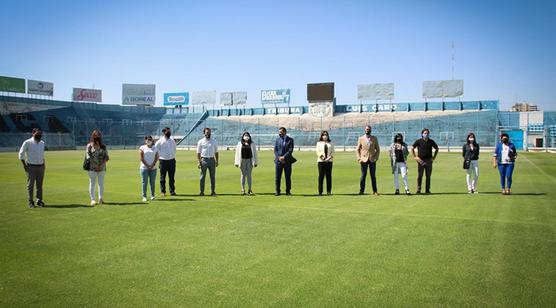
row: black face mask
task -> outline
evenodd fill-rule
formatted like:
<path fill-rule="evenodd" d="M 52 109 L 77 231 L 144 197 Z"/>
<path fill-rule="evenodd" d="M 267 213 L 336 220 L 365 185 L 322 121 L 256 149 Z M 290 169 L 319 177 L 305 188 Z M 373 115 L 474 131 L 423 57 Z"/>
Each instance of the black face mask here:
<path fill-rule="evenodd" d="M 509 142 L 508 138 L 502 138 L 502 142 L 506 144 Z"/>
<path fill-rule="evenodd" d="M 169 138 L 171 136 L 171 132 L 166 132 L 165 135 L 166 138 Z"/>
<path fill-rule="evenodd" d="M 205 137 L 208 139 L 210 139 L 211 135 L 212 134 L 208 133 L 206 135 L 205 133 Z"/>
<path fill-rule="evenodd" d="M 94 140 L 93 141 L 96 143 L 100 143 L 101 139 L 102 138 L 96 137 L 92 139 Z"/>
<path fill-rule="evenodd" d="M 42 137 L 42 135 L 40 134 L 38 134 L 34 136 L 34 138 L 36 141 L 40 141 Z"/>

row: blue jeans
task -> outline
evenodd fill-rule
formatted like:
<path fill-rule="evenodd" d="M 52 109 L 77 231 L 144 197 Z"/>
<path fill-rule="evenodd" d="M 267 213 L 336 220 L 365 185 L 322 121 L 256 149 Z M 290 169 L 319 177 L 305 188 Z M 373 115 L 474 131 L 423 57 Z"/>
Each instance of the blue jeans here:
<path fill-rule="evenodd" d="M 514 168 L 514 164 L 498 164 L 499 174 L 500 172 L 500 178 L 501 188 L 503 189 L 508 188 L 506 189 L 511 189 L 512 181 L 512 176 Z"/>
<path fill-rule="evenodd" d="M 155 185 L 157 170 L 155 169 L 145 169 L 141 168 L 140 170 L 142 181 L 142 196 L 146 198 L 147 186 L 147 180 L 150 184 L 151 194 L 151 196 L 155 196 Z"/>

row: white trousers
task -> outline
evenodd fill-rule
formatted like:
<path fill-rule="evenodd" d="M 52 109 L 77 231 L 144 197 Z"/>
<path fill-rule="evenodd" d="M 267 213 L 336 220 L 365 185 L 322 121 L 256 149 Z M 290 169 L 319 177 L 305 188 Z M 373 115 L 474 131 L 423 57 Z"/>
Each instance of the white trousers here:
<path fill-rule="evenodd" d="M 104 177 L 106 172 L 104 171 L 98 172 L 94 171 L 90 171 L 88 172 L 89 176 L 89 190 L 90 198 L 91 200 L 95 200 L 95 191 L 97 179 L 98 177 L 98 195 L 99 199 L 103 199 L 104 185 Z"/>
<path fill-rule="evenodd" d="M 466 169 L 466 178 L 468 189 L 469 190 L 476 190 L 476 186 L 478 181 L 479 173 L 479 167 L 478 160 L 471 160 L 469 169 Z"/>
<path fill-rule="evenodd" d="M 405 189 L 408 190 L 409 188 L 407 174 L 407 166 L 405 162 L 396 162 L 394 166 L 394 181 L 395 189 L 399 191 L 399 180 L 398 175 L 400 172 L 404 183 Z"/>

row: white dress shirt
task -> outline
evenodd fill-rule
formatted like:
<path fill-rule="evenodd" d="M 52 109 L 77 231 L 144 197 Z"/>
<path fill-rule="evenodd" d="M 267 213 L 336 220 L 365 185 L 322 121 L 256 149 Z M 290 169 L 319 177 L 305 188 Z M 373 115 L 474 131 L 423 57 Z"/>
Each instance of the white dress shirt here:
<path fill-rule="evenodd" d="M 45 144 L 42 140 L 37 143 L 33 137 L 31 137 L 23 142 L 19 152 L 19 160 L 26 160 L 27 164 L 40 165 L 44 164 L 44 156 Z"/>
<path fill-rule="evenodd" d="M 198 141 L 197 148 L 197 152 L 199 155 L 200 153 L 202 158 L 211 158 L 215 157 L 216 152 L 218 152 L 216 140 L 212 138 L 208 139 L 205 137 Z"/>
<path fill-rule="evenodd" d="M 174 139 L 163 136 L 157 141 L 155 145 L 159 152 L 159 159 L 164 160 L 168 160 L 175 159 L 176 153 L 176 144 L 174 140 Z"/>

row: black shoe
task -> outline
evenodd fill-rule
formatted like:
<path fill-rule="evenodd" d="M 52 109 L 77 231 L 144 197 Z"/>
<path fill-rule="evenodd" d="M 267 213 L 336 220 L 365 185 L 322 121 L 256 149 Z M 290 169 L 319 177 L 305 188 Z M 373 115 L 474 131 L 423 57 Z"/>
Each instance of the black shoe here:
<path fill-rule="evenodd" d="M 275 192 L 274 196 L 275 194 L 275 196 L 279 196 L 282 194 L 279 192 Z"/>
<path fill-rule="evenodd" d="M 38 201 L 37 202 L 37 206 L 40 208 L 45 207 L 45 203 L 41 200 L 40 200 Z"/>
<path fill-rule="evenodd" d="M 288 191 L 287 193 L 286 191 L 286 195 L 290 196 L 291 194 L 292 193 Z"/>
<path fill-rule="evenodd" d="M 395 195 L 399 195 L 400 194 L 399 189 L 396 189 L 395 191 Z"/>
<path fill-rule="evenodd" d="M 212 191 L 211 194 L 211 196 L 216 196 L 216 192 L 214 191 Z"/>
<path fill-rule="evenodd" d="M 251 190 L 249 190 L 248 193 L 248 195 L 254 195 L 254 192 Z"/>
<path fill-rule="evenodd" d="M 411 195 L 411 193 L 409 189 L 406 189 L 405 191 L 406 195 Z"/>
<path fill-rule="evenodd" d="M 358 195 L 359 194 L 360 195 L 364 195 L 364 191 L 359 191 Z"/>
<path fill-rule="evenodd" d="M 200 196 L 205 196 L 204 192 L 200 192 L 199 195 Z"/>
<path fill-rule="evenodd" d="M 171 196 L 175 196 L 178 195 L 174 192 L 171 192 L 170 194 Z"/>
<path fill-rule="evenodd" d="M 418 190 L 417 189 L 416 194 L 421 194 L 421 192 L 422 191 Z"/>
<path fill-rule="evenodd" d="M 34 202 L 30 201 L 32 202 L 29 202 L 28 207 L 31 208 L 35 208 L 35 206 Z"/>
<path fill-rule="evenodd" d="M 323 196 L 321 195 L 324 193 L 320 192 L 318 194 L 319 196 Z"/>
<path fill-rule="evenodd" d="M 428 194 L 432 194 L 431 191 L 426 191 L 425 194 L 430 195 Z"/>
<path fill-rule="evenodd" d="M 328 193 L 327 191 L 327 195 L 331 195 L 333 194 L 329 191 Z"/>

